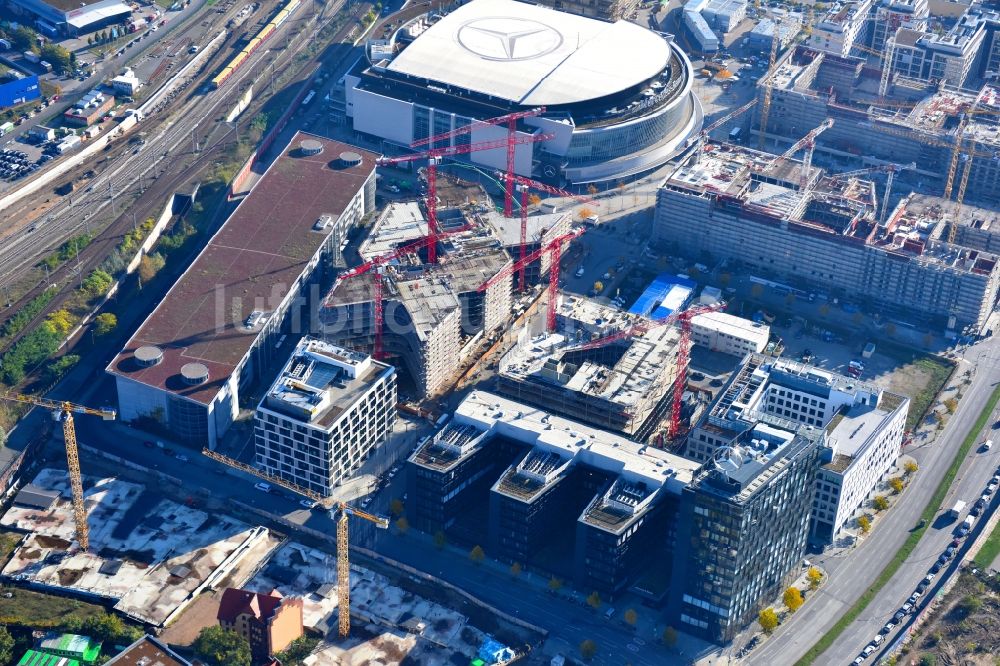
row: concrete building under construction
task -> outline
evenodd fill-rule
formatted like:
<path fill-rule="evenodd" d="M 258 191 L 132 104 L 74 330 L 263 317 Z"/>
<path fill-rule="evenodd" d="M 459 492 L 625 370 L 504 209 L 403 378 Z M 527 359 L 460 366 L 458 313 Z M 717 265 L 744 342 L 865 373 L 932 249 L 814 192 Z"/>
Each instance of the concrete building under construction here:
<path fill-rule="evenodd" d="M 396 359 L 406 370 L 418 394 L 432 397 L 446 390 L 462 363 L 484 338 L 489 338 L 508 322 L 515 308 L 512 295 L 514 275 L 507 274 L 485 287 L 486 282 L 512 267 L 512 228 L 521 228 L 519 219 L 506 219 L 494 214 L 484 191 L 475 200 L 438 211 L 439 239 L 437 265 L 426 264 L 426 250 L 400 257 L 381 269 L 384 288 L 383 348 L 389 357 Z M 357 348 L 370 348 L 374 340 L 374 272 L 340 282 L 328 296 L 320 315 L 326 339 Z M 427 224 L 423 209 L 415 203 L 392 204 L 379 218 L 359 251 L 363 260 L 372 260 L 427 235 Z M 530 225 L 529 241 L 536 246 L 569 229 L 569 215 L 547 215 Z M 537 281 L 548 265 L 547 260 L 529 269 L 529 283 Z"/>
<path fill-rule="evenodd" d="M 935 326 L 982 329 L 994 305 L 1000 280 L 996 255 L 975 247 L 950 244 L 941 238 L 948 219 L 927 203 L 934 197 L 907 196 L 879 223 L 873 182 L 827 175 L 815 167 L 803 178 L 801 163 L 725 144 L 707 144 L 704 151 L 690 157 L 665 179 L 659 191 L 653 232 L 655 240 L 677 253 L 739 262 L 746 270 L 793 281 L 796 285 L 830 292 L 882 313 Z"/>
<path fill-rule="evenodd" d="M 915 162 L 917 167 L 906 176 L 927 188 L 943 191 L 962 115 L 975 107 L 976 113 L 970 114 L 962 139 L 971 161 L 961 161 L 953 183 L 956 191 L 964 168 L 970 168 L 967 191 L 969 197 L 990 200 L 1000 195 L 1000 166 L 995 157 L 1000 151 L 1000 90 L 989 84 L 972 91 L 945 87 L 937 80 L 927 81 L 899 76 L 892 76 L 884 96 L 880 94 L 881 72 L 863 59 L 810 49 L 800 45 L 790 50 L 776 65 L 772 79 L 773 91 L 767 127 L 767 138 L 793 142 L 830 117 L 835 124 L 817 138 L 817 149 L 837 157 L 862 160 L 867 164 Z M 764 87 L 760 84 L 758 93 L 763 99 Z M 999 50 L 995 59 L 1000 68 Z"/>
<path fill-rule="evenodd" d="M 557 332 L 531 337 L 526 329 L 517 343 L 501 360 L 498 375 L 498 391 L 505 395 L 599 427 L 624 433 L 641 442 L 652 435 L 665 412 L 676 372 L 676 349 L 679 335 L 673 327 L 654 327 L 642 335 L 630 336 L 593 349 L 583 350 L 574 347 L 577 343 L 610 335 L 635 323 L 640 318 L 583 298 L 564 295 L 557 312 Z"/>

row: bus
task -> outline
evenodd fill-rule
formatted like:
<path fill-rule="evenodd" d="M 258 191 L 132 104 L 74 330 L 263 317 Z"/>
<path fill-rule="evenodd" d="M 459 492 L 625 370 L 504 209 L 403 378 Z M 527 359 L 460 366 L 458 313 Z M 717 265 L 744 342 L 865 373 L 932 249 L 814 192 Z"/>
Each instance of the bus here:
<path fill-rule="evenodd" d="M 311 102 L 315 95 L 315 90 L 310 90 L 301 103 L 302 107 L 308 106 L 310 102 Z"/>

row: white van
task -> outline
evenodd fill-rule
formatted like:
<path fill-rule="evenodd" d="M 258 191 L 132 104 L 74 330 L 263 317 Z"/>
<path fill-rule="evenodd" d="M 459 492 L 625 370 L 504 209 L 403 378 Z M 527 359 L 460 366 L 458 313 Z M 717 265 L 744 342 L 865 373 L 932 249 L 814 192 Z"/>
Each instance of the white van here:
<path fill-rule="evenodd" d="M 993 444 L 992 440 L 988 439 L 983 444 L 983 450 L 988 452 L 991 448 Z"/>

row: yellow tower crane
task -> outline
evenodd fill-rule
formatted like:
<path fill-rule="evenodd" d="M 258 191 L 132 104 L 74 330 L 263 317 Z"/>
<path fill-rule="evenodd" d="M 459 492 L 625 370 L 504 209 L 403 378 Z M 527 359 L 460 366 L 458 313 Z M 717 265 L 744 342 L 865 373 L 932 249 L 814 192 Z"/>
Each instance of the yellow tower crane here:
<path fill-rule="evenodd" d="M 78 452 L 73 415 L 74 413 L 98 416 L 105 420 L 113 420 L 117 417 L 114 409 L 94 409 L 68 402 L 21 394 L 10 393 L 0 395 L 0 399 L 50 409 L 56 419 L 62 422 L 67 461 L 72 494 L 72 500 L 77 540 L 80 548 L 86 551 L 89 547 L 89 535 Z"/>
<path fill-rule="evenodd" d="M 769 55 L 768 67 L 765 77 L 763 96 L 760 113 L 759 149 L 763 150 L 765 145 L 767 128 L 773 90 L 774 69 L 776 62 L 782 28 L 784 24 L 784 19 L 774 15 L 771 19 L 774 26 Z"/>
<path fill-rule="evenodd" d="M 387 529 L 390 521 L 385 517 L 372 514 L 351 506 L 343 502 L 338 502 L 335 509 L 340 513 L 337 522 L 337 574 L 338 596 L 339 634 L 341 638 L 348 638 L 350 631 L 350 573 L 348 523 L 349 517 L 357 517 L 375 524 L 379 529 Z"/>

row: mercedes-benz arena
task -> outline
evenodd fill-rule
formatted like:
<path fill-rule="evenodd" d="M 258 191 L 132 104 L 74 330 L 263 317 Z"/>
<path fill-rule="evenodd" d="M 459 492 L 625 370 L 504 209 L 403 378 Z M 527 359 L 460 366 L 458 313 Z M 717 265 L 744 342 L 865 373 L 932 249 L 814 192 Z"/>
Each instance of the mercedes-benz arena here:
<path fill-rule="evenodd" d="M 425 14 L 402 24 L 387 39 L 369 41 L 364 57 L 344 79 L 347 115 L 355 130 L 382 140 L 387 154 L 399 153 L 413 142 L 467 125 L 474 119 L 487 119 L 520 110 L 545 107 L 545 115 L 523 119 L 517 129 L 525 134 L 554 134 L 554 138 L 516 146 L 517 172 L 554 182 L 585 183 L 616 180 L 649 171 L 669 161 L 702 126 L 702 108 L 692 90 L 691 62 L 670 37 L 622 20 L 610 23 L 511 0 L 475 0 L 445 15 Z M 497 148 L 469 155 L 471 163 L 498 170 L 506 165 L 506 148 Z M 481 126 L 454 141 L 477 143 L 505 138 L 506 128 Z"/>

